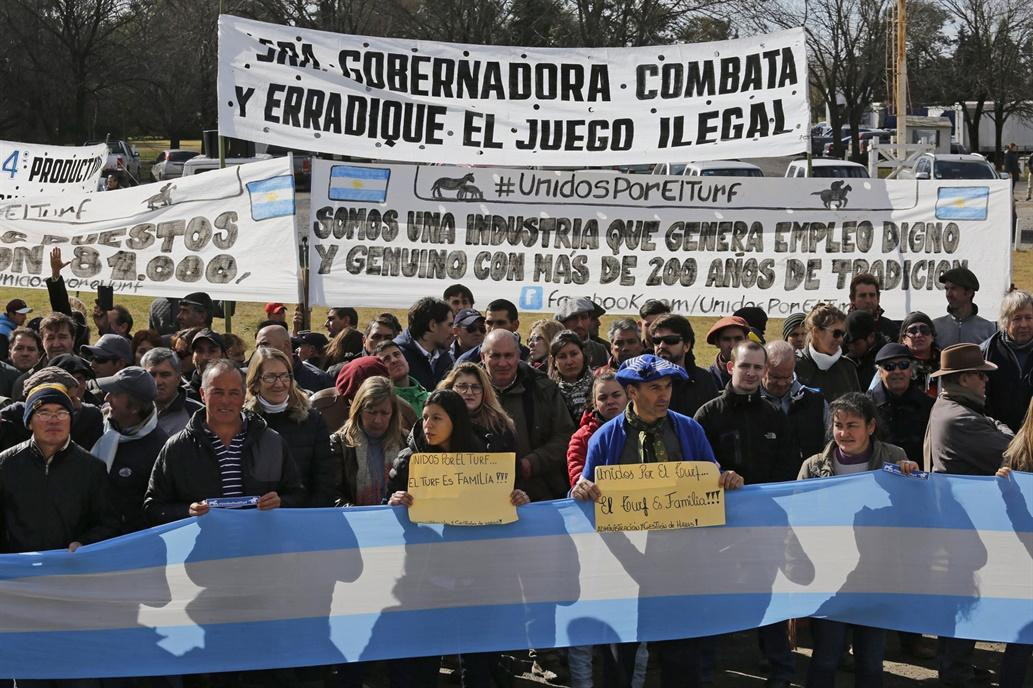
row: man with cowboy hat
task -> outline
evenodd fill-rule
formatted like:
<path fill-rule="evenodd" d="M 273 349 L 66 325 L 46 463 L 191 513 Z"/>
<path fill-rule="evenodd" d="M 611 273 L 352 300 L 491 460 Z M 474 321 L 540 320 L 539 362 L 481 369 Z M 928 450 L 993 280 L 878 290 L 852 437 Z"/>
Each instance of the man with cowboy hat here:
<path fill-rule="evenodd" d="M 923 447 L 925 469 L 938 473 L 993 476 L 1002 463 L 1002 454 L 1013 437 L 1009 427 L 985 414 L 986 372 L 998 368 L 995 364 L 985 361 L 979 347 L 971 342 L 951 345 L 941 351 L 940 368 L 930 376 L 942 378 L 939 395 L 931 410 Z M 938 644 L 938 661 L 939 677 L 942 684 L 952 686 L 975 685 L 972 658 L 976 640 L 941 637 Z"/>
<path fill-rule="evenodd" d="M 978 346 L 970 343 L 951 345 L 941 351 L 940 369 L 929 376 L 942 378 L 940 392 L 931 412 L 923 446 L 925 469 L 940 473 L 992 476 L 1001 465 L 1003 453 L 1014 435 L 1007 426 L 985 414 L 987 371 L 997 370 L 996 364 L 985 361 Z"/>

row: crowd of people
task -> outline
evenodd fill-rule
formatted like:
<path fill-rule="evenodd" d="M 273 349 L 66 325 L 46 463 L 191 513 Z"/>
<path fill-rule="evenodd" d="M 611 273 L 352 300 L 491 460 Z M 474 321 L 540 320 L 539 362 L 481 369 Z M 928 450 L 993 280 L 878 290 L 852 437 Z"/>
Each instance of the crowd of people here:
<path fill-rule="evenodd" d="M 52 311 L 34 320 L 24 299 L 11 300 L 0 320 L 0 553 L 69 549 L 187 517 L 204 517 L 220 498 L 257 510 L 413 504 L 407 485 L 408 460 L 415 451 L 506 451 L 516 455 L 515 505 L 550 499 L 600 500 L 604 489 L 593 480 L 596 465 L 691 460 L 719 463 L 723 487 L 852 474 L 894 464 L 901 470 L 1000 477 L 1033 469 L 1033 295 L 1016 289 L 1004 296 L 996 322 L 982 317 L 973 299 L 980 286 L 973 272 L 959 267 L 942 274 L 945 314 L 906 313 L 895 322 L 880 307 L 880 282 L 873 274 L 854 277 L 847 312 L 828 302 L 784 318 L 781 337 L 766 338 L 768 315 L 752 306 L 718 320 L 704 336 L 713 359 L 696 363 L 693 325 L 660 300 L 647 301 L 636 318 L 616 319 L 601 337 L 602 307 L 587 298 L 568 298 L 554 317 L 534 321 L 523 344 L 517 307 L 503 298 L 476 310 L 473 292 L 461 284 L 411 305 L 405 325 L 385 311 L 363 324 L 353 307 L 328 308 L 324 333 L 301 330 L 302 312 L 267 303 L 250 356 L 244 340 L 211 329 L 220 305 L 203 292 L 153 301 L 147 328 L 138 329 L 124 306 L 86 308 L 65 289 L 60 249 L 53 249 L 48 290 Z M 647 654 L 656 653 L 662 687 L 706 685 L 714 674 L 717 637 L 574 649 L 567 653 L 573 688 L 590 688 L 595 653 L 609 686 L 641 688 Z M 807 686 L 830 686 L 850 645 L 858 687 L 880 687 L 887 631 L 813 619 L 814 655 L 807 673 Z M 942 686 L 990 685 L 971 663 L 975 641 L 940 637 L 934 649 L 921 635 L 900 633 L 901 650 L 916 658 L 936 659 Z M 210 685 L 362 686 L 362 663 L 331 668 L 212 676 Z M 757 629 L 770 686 L 789 686 L 796 672 L 786 621 Z M 431 687 L 438 673 L 439 657 L 389 662 L 391 688 Z M 460 657 L 464 688 L 489 688 L 498 652 Z M 999 685 L 1014 688 L 1023 684 L 1031 647 L 1010 644 L 1003 656 Z M 17 681 L 17 685 L 101 685 L 100 681 Z M 165 677 L 151 682 L 180 686 L 181 678 Z"/>

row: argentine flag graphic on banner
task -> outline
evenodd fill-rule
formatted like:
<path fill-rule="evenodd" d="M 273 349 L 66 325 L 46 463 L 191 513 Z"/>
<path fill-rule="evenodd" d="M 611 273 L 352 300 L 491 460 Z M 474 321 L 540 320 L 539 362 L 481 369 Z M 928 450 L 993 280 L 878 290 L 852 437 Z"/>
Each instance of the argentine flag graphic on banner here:
<path fill-rule="evenodd" d="M 250 195 L 252 219 L 256 221 L 277 217 L 290 216 L 295 213 L 294 188 L 293 175 L 284 175 L 253 182 L 248 182 L 246 186 Z"/>
<path fill-rule="evenodd" d="M 386 201 L 390 170 L 385 168 L 369 168 L 346 165 L 335 165 L 331 168 L 328 195 L 329 199 L 339 201 L 361 201 L 382 203 Z"/>
<path fill-rule="evenodd" d="M 989 196 L 989 187 L 981 186 L 977 187 L 942 187 L 937 190 L 937 199 L 935 209 L 936 218 L 942 220 L 962 220 L 983 221 L 987 219 Z"/>

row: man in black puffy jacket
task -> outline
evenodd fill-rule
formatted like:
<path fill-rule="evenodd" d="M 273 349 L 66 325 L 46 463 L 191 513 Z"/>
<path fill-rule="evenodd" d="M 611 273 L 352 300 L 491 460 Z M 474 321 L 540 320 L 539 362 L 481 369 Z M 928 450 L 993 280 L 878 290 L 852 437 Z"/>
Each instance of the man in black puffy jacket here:
<path fill-rule="evenodd" d="M 65 548 L 74 552 L 79 546 L 93 543 L 115 536 L 118 532 L 117 520 L 109 504 L 105 465 L 71 440 L 72 402 L 63 384 L 44 384 L 31 389 L 24 406 L 23 421 L 32 433 L 30 438 L 0 454 L 0 553 L 42 551 Z"/>
<path fill-rule="evenodd" d="M 108 471 L 111 501 L 118 515 L 123 533 L 135 532 L 147 528 L 142 509 L 144 496 L 156 458 L 170 436 L 158 425 L 158 413 L 155 405 L 156 385 L 151 375 L 141 367 L 131 366 L 121 369 L 111 376 L 97 379 L 98 388 L 105 394 L 106 408 L 103 434 L 90 450 L 92 454 L 103 461 Z"/>
<path fill-rule="evenodd" d="M 159 454 L 154 466 L 144 501 L 144 516 L 153 525 L 206 514 L 211 506 L 207 500 L 217 498 L 254 498 L 258 509 L 304 506 L 304 491 L 295 464 L 282 437 L 267 427 L 262 417 L 252 414 L 241 415 L 245 396 L 243 379 L 235 364 L 227 359 L 220 359 L 209 364 L 202 378 L 201 394 L 206 408 L 194 414 L 187 426 L 168 441 Z"/>
<path fill-rule="evenodd" d="M 757 342 L 745 341 L 731 349 L 728 370 L 732 378 L 721 395 L 703 405 L 696 413 L 695 419 L 703 428 L 717 460 L 723 470 L 734 470 L 749 484 L 793 480 L 799 465 L 798 452 L 793 446 L 786 416 L 761 396 L 761 384 L 767 365 L 767 352 Z M 789 647 L 787 621 L 759 627 L 760 645 L 770 667 L 767 686 L 788 686 L 795 674 L 795 663 Z"/>

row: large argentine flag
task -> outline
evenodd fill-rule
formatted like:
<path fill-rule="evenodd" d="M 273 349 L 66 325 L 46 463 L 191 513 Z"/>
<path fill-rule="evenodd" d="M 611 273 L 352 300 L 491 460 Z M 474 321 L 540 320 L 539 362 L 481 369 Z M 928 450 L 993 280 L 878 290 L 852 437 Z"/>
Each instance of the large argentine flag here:
<path fill-rule="evenodd" d="M 685 530 L 597 534 L 591 507 L 566 500 L 521 506 L 517 524 L 483 527 L 422 526 L 410 523 L 403 508 L 382 507 L 261 512 L 221 510 L 77 551 L 0 556 L 0 676 L 33 678 L 196 673 L 430 655 L 713 635 L 811 615 L 885 628 L 988 640 L 1033 643 L 1033 474 L 1018 474 L 1012 479 L 934 476 L 921 481 L 880 471 L 847 477 L 748 487 L 727 495 L 727 526 Z"/>
<path fill-rule="evenodd" d="M 390 176 L 390 170 L 386 168 L 377 168 L 359 167 L 347 165 L 335 165 L 331 167 L 328 196 L 330 200 L 341 201 L 347 201 L 386 202 L 388 185 Z"/>

